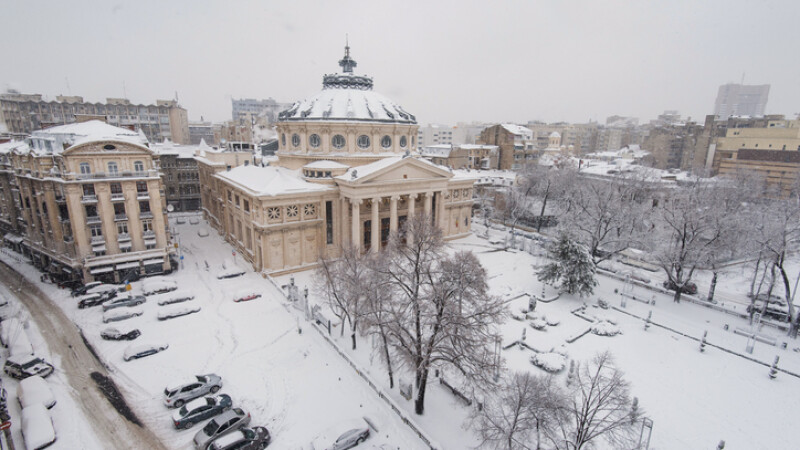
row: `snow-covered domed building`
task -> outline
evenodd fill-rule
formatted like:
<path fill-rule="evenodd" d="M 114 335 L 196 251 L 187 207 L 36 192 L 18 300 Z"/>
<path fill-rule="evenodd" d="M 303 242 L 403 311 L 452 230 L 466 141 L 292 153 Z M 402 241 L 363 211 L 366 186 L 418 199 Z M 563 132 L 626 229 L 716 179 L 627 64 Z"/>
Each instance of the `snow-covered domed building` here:
<path fill-rule="evenodd" d="M 241 155 L 228 152 L 207 151 L 199 158 L 203 208 L 207 217 L 257 270 L 272 273 L 283 273 L 313 266 L 320 256 L 336 257 L 343 246 L 352 244 L 366 250 L 376 251 L 386 243 L 391 232 L 398 231 L 409 217 L 421 214 L 429 215 L 449 239 L 469 233 L 474 178 L 467 175 L 455 175 L 449 170 L 420 158 L 415 152 L 418 127 L 415 116 L 393 101 L 373 90 L 373 78 L 353 73 L 357 63 L 350 57 L 348 45 L 340 62 L 342 73 L 324 75 L 322 91 L 298 102 L 279 114 L 277 129 L 279 139 L 278 162 L 266 167 L 241 160 Z"/>

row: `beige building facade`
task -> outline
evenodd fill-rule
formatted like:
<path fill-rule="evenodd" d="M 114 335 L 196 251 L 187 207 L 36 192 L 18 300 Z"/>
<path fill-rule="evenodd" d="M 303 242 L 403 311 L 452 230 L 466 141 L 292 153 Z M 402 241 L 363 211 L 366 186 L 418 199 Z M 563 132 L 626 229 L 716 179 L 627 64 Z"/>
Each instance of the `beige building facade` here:
<path fill-rule="evenodd" d="M 3 198 L 12 197 L 20 226 L 4 235 L 5 241 L 32 258 L 36 266 L 48 272 L 57 281 L 80 280 L 84 282 L 96 280 L 116 282 L 133 270 L 141 274 L 166 272 L 172 269 L 170 254 L 172 250 L 167 224 L 162 181 L 158 171 L 158 159 L 139 134 L 97 121 L 89 121 L 34 132 L 26 146 L 12 149 L 4 154 L 14 172 L 15 183 L 8 192 L 2 192 Z"/>
<path fill-rule="evenodd" d="M 320 257 L 336 257 L 344 246 L 352 245 L 364 251 L 379 251 L 388 241 L 390 234 L 402 231 L 404 222 L 417 215 L 428 215 L 448 239 L 469 234 L 474 178 L 456 175 L 448 169 L 422 159 L 414 152 L 418 126 L 415 117 L 385 97 L 372 91 L 372 78 L 353 74 L 354 63 L 347 50 L 341 62 L 342 73 L 323 76 L 323 91 L 280 113 L 277 127 L 279 138 L 278 162 L 265 167 L 245 153 L 205 151 L 198 155 L 203 207 L 208 219 L 255 269 L 267 273 L 286 273 L 315 266 Z"/>

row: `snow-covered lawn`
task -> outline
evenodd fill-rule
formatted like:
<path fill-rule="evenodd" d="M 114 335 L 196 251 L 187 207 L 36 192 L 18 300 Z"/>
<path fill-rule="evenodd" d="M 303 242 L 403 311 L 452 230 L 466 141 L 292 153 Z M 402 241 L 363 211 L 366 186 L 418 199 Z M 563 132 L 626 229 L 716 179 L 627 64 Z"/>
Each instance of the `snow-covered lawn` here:
<path fill-rule="evenodd" d="M 562 354 L 567 368 L 570 360 L 585 361 L 604 349 L 610 350 L 654 426 L 650 449 L 713 448 L 724 439 L 728 448 L 769 449 L 795 448 L 791 425 L 800 419 L 795 400 L 800 378 L 781 372 L 774 381 L 768 377 L 768 367 L 720 349 L 716 345 L 770 365 L 777 354 L 780 368 L 800 374 L 800 343 L 766 327 L 758 333 L 775 337 L 778 346 L 757 342 L 751 356 L 744 351 L 748 339 L 732 331 L 749 327 L 745 320 L 691 303 L 674 304 L 670 296 L 635 286 L 628 294 L 657 302 L 653 305 L 630 299 L 621 307 L 624 282 L 601 275 L 595 294 L 586 300 L 564 295 L 550 302 L 540 301 L 525 319 L 530 295 L 542 296 L 542 286 L 536 279 L 534 267 L 545 261 L 520 250 L 503 251 L 488 241 L 503 242 L 504 235 L 493 229 L 488 240 L 475 235 L 449 243 L 453 250 L 473 250 L 487 269 L 491 292 L 504 298 L 515 318 L 502 325 L 504 347 L 525 337 L 526 348 L 515 344 L 502 352 L 508 370 L 546 373 L 530 363 L 536 354 L 545 366 L 559 365 Z M 174 379 L 211 372 L 223 376 L 223 392 L 232 396 L 234 404 L 252 413 L 252 424 L 268 426 L 275 448 L 296 448 L 341 422 L 366 416 L 379 427 L 367 443 L 412 449 L 426 448 L 354 370 L 284 298 L 278 288 L 249 269 L 242 277 L 218 280 L 224 258 L 231 259 L 231 249 L 213 230 L 208 237 L 198 235 L 199 229 L 209 229 L 203 221 L 179 225 L 185 268 L 163 278 L 177 281 L 179 288 L 194 291 L 195 299 L 188 303 L 202 308 L 200 312 L 166 321 L 156 320 L 159 312 L 169 308 L 149 299 L 142 307 L 144 314 L 118 323 L 118 328 L 142 330 L 141 342 L 159 341 L 170 344 L 164 352 L 125 363 L 121 356 L 130 343 L 101 340 L 102 312 L 100 307 L 78 310 L 76 300 L 51 285 L 43 286 L 81 329 L 109 367 L 135 412 L 171 448 L 188 448 L 198 426 L 188 431 L 175 431 L 162 400 L 164 386 Z M 413 402 L 402 398 L 397 387 L 389 389 L 385 370 L 369 338 L 359 337 L 357 352 L 350 351 L 350 338 L 334 326 L 331 339 L 417 424 L 444 449 L 462 449 L 476 445 L 476 437 L 462 428 L 470 409 L 435 378 L 427 394 L 425 416 L 413 415 Z M 722 275 L 717 288 L 720 301 L 745 305 L 749 268 L 733 266 Z M 64 397 L 68 386 L 54 386 L 58 401 L 53 414 L 61 445 L 63 432 L 73 436 L 89 427 L 62 412 L 74 409 Z M 312 286 L 312 270 L 276 278 L 277 285 L 286 285 L 293 276 L 300 289 Z M 240 304 L 232 301 L 234 294 L 245 290 L 258 292 L 262 296 Z M 659 286 L 664 275 L 645 271 L 651 286 Z M 700 273 L 700 293 L 705 293 L 710 274 Z M 16 266 L 35 280 L 39 275 L 29 266 Z M 701 354 L 698 340 L 708 331 L 706 351 Z M 554 299 L 556 290 L 547 286 L 544 299 Z M 644 320 L 652 310 L 652 324 L 646 331 Z M 597 298 L 605 300 L 609 309 L 597 307 Z M 321 302 L 310 288 L 310 303 Z M 407 382 L 413 378 L 401 373 L 397 378 Z M 91 441 L 82 448 L 102 448 Z M 248 268 L 237 255 L 239 267 Z M 566 378 L 567 369 L 556 376 Z M 779 346 L 787 340 L 787 350 Z"/>

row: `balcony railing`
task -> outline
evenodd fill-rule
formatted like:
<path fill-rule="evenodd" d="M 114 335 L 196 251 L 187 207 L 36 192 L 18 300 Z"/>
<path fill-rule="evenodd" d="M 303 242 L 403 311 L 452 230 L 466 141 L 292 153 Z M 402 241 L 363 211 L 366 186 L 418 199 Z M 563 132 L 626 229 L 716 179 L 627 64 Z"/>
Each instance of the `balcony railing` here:
<path fill-rule="evenodd" d="M 81 200 L 83 204 L 84 203 L 96 203 L 97 201 L 97 196 L 95 195 L 83 195 Z"/>
<path fill-rule="evenodd" d="M 151 211 L 147 211 L 145 212 L 140 212 L 140 215 L 139 215 L 141 219 L 152 219 L 154 216 L 152 212 Z"/>
<path fill-rule="evenodd" d="M 87 224 L 92 224 L 101 223 L 101 220 L 99 216 L 87 216 Z"/>
<path fill-rule="evenodd" d="M 101 244 L 105 242 L 105 237 L 101 235 L 102 236 L 91 236 L 90 241 L 92 245 Z"/>
<path fill-rule="evenodd" d="M 144 191 L 137 191 L 137 199 L 140 200 L 146 200 L 150 198 L 149 193 L 150 192 Z"/>
<path fill-rule="evenodd" d="M 128 219 L 126 213 L 123 213 L 119 214 L 115 214 L 115 221 L 124 221 Z"/>
<path fill-rule="evenodd" d="M 111 196 L 111 200 L 114 201 L 124 201 L 124 193 L 112 193 Z"/>
<path fill-rule="evenodd" d="M 144 231 L 143 234 L 143 238 L 155 238 L 156 235 L 154 231 L 150 230 L 152 231 Z"/>
<path fill-rule="evenodd" d="M 130 234 L 126 233 L 119 233 L 117 237 L 117 238 L 119 242 L 130 241 L 131 239 L 131 238 Z"/>

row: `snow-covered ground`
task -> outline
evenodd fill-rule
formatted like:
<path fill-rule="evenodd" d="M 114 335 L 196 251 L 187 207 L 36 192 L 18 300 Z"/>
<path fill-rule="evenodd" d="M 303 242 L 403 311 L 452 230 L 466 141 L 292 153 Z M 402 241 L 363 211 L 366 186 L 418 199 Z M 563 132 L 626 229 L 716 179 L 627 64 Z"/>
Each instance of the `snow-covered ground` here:
<path fill-rule="evenodd" d="M 197 298 L 181 305 L 201 306 L 201 312 L 165 321 L 155 319 L 164 307 L 148 299 L 142 316 L 110 324 L 123 331 L 138 327 L 143 333 L 133 344 L 167 342 L 170 348 L 158 354 L 126 363 L 121 358 L 129 343 L 100 340 L 102 310 L 98 307 L 78 311 L 75 299 L 51 285 L 42 286 L 80 327 L 107 365 L 135 412 L 169 448 L 188 448 L 198 426 L 188 431 L 175 431 L 162 400 L 164 385 L 177 378 L 211 372 L 223 376 L 223 391 L 253 416 L 252 425 L 266 425 L 273 435 L 273 448 L 296 448 L 341 422 L 367 415 L 380 429 L 366 444 L 388 444 L 391 448 L 422 449 L 424 444 L 294 307 L 290 306 L 276 285 L 249 270 L 241 277 L 217 280 L 224 259 L 231 259 L 231 248 L 201 220 L 199 225 L 178 224 L 185 268 L 164 278 L 176 280 L 181 288 L 193 290 Z M 505 345 L 521 338 L 525 328 L 526 344 L 538 350 L 564 349 L 570 359 L 585 361 L 606 348 L 612 352 L 646 414 L 654 423 L 650 449 L 714 448 L 721 439 L 732 449 L 795 449 L 791 425 L 800 419 L 794 400 L 800 386 L 800 378 L 782 372 L 772 381 L 766 366 L 713 346 L 718 346 L 770 365 L 777 354 L 782 368 L 800 375 L 800 342 L 785 338 L 783 333 L 765 327 L 759 333 L 775 336 L 778 346 L 757 342 L 752 356 L 745 352 L 747 338 L 733 333 L 733 329 L 749 327 L 744 319 L 686 302 L 674 305 L 670 296 L 634 286 L 631 295 L 656 301 L 655 306 L 629 299 L 625 308 L 620 307 L 623 282 L 602 275 L 594 296 L 583 300 L 565 295 L 550 303 L 539 302 L 534 314 L 552 324 L 539 331 L 529 325 L 531 321 L 508 320 L 503 326 Z M 477 439 L 462 427 L 470 409 L 433 379 L 426 400 L 425 416 L 413 415 L 413 403 L 401 397 L 397 387 L 389 389 L 386 374 L 369 338 L 359 337 L 359 350 L 351 352 L 349 336 L 340 337 L 336 326 L 330 339 L 429 436 L 447 450 L 474 447 Z M 491 293 L 505 297 L 513 314 L 521 317 L 530 295 L 543 292 L 533 269 L 545 261 L 518 250 L 504 251 L 488 243 L 505 238 L 501 231 L 492 230 L 488 240 L 475 235 L 449 243 L 454 250 L 473 250 L 488 270 Z M 59 402 L 53 412 L 59 439 L 56 448 L 104 448 L 85 436 L 89 428 L 72 412 L 67 386 L 58 386 L 58 373 L 48 379 L 56 381 L 54 390 Z M 746 303 L 748 269 L 738 265 L 726 270 L 717 287 L 720 300 Z M 588 321 L 569 312 L 587 303 L 584 315 L 615 323 L 622 333 L 611 337 L 588 334 L 567 345 L 565 341 L 592 326 Z M 534 352 L 514 346 L 502 352 L 508 369 L 545 373 L 528 361 Z M 246 302 L 233 303 L 233 293 L 246 289 L 257 289 L 263 296 Z M 299 287 L 312 286 L 312 270 L 292 275 Z M 683 335 L 700 338 L 707 329 L 709 346 L 701 354 L 698 342 Z M 16 264 L 30 279 L 38 280 L 38 273 L 29 266 Z M 643 272 L 655 287 L 663 280 L 663 274 Z M 612 305 L 610 309 L 593 307 L 598 297 Z M 645 331 L 643 319 L 652 310 L 652 325 Z M 287 284 L 292 276 L 277 277 L 277 285 Z M 310 288 L 310 303 L 321 302 Z M 205 238 L 198 235 L 200 228 L 212 231 Z M 554 297 L 554 289 L 548 287 L 544 297 Z M 707 274 L 700 274 L 700 292 Z M 787 349 L 779 348 L 787 340 Z"/>

